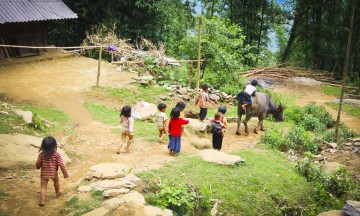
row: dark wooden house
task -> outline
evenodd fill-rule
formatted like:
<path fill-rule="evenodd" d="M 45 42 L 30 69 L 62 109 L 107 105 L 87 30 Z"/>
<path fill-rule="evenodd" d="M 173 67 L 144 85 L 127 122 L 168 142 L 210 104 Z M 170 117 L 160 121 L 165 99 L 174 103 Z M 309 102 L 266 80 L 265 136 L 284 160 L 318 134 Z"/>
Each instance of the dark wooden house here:
<path fill-rule="evenodd" d="M 72 19 L 77 18 L 77 15 L 72 11 L 60 0 L 0 0 L 0 44 L 4 44 L 28 46 L 47 46 L 46 33 L 46 22 L 51 20 Z M 0 47 L 0 59 L 11 57 L 20 57 L 40 54 L 41 50 L 37 49 L 13 48 Z"/>

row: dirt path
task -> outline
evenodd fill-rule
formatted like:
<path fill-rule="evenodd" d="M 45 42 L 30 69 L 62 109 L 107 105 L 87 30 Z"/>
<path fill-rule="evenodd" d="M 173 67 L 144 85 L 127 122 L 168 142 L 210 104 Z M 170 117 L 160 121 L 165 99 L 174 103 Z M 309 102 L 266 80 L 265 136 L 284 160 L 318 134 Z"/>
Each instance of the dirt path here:
<path fill-rule="evenodd" d="M 64 149 L 72 157 L 73 161 L 68 167 L 71 177 L 67 180 L 60 179 L 65 195 L 58 200 L 54 198 L 54 189 L 49 186 L 47 205 L 43 208 L 37 208 L 39 181 L 39 172 L 32 169 L 4 170 L 0 171 L 1 191 L 8 191 L 9 195 L 0 205 L 0 210 L 13 215 L 19 215 L 26 211 L 28 215 L 66 215 L 61 210 L 65 205 L 65 201 L 75 194 L 78 185 L 90 166 L 103 162 L 118 162 L 126 164 L 132 167 L 135 173 L 145 170 L 161 167 L 164 163 L 178 159 L 168 156 L 166 145 L 144 142 L 137 138 L 132 146 L 131 153 L 116 155 L 115 151 L 120 138 L 111 131 L 115 128 L 92 120 L 88 111 L 84 108 L 83 103 L 86 99 L 83 92 L 94 86 L 96 80 L 97 66 L 98 61 L 82 57 L 69 58 L 4 67 L 0 67 L 0 93 L 5 93 L 12 98 L 19 100 L 32 101 L 39 106 L 54 106 L 67 113 L 70 117 L 73 124 L 77 125 L 72 132 L 61 131 L 54 135 Z M 235 136 L 236 124 L 230 123 L 223 145 L 223 152 L 231 152 L 254 147 L 260 136 L 252 133 L 240 136 Z M 127 88 L 127 83 L 131 81 L 132 74 L 124 72 L 120 73 L 115 71 L 113 66 L 103 62 L 100 82 L 101 86 Z M 317 94 L 316 98 L 327 100 L 333 98 L 308 89 L 301 88 L 297 90 L 291 87 L 290 93 L 298 96 L 297 104 L 307 103 L 312 98 L 307 98 L 308 93 Z M 186 131 L 183 140 L 182 153 L 187 154 L 196 154 L 199 150 L 190 144 L 200 138 Z M 117 103 L 110 101 L 103 101 L 111 107 L 117 107 Z M 250 132 L 254 129 L 255 120 L 251 120 L 249 127 Z M 288 92 L 289 86 L 279 90 Z M 353 126 L 360 131 L 360 124 Z"/>

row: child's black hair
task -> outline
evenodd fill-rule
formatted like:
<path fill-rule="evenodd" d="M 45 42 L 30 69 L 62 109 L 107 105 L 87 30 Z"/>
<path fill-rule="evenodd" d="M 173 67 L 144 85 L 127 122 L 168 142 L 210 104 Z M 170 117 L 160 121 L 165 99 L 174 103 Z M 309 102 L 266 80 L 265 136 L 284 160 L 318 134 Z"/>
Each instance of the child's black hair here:
<path fill-rule="evenodd" d="M 168 106 L 164 103 L 159 103 L 158 106 L 158 110 L 160 111 L 167 107 Z"/>
<path fill-rule="evenodd" d="M 179 118 L 180 114 L 180 112 L 179 108 L 176 107 L 172 109 L 170 115 L 171 118 L 175 119 L 175 120 Z"/>
<path fill-rule="evenodd" d="M 255 78 L 253 81 L 252 79 L 251 85 L 256 86 L 258 85 L 258 82 Z"/>
<path fill-rule="evenodd" d="M 207 84 L 203 84 L 201 88 L 204 90 L 208 89 L 209 87 L 209 85 Z"/>
<path fill-rule="evenodd" d="M 217 112 L 214 117 L 214 120 L 220 120 L 223 114 L 221 112 Z"/>
<path fill-rule="evenodd" d="M 121 111 L 120 116 L 130 117 L 131 115 L 131 106 L 126 105 L 126 106 L 123 107 Z"/>
<path fill-rule="evenodd" d="M 57 143 L 54 137 L 50 136 L 46 136 L 42 141 L 41 146 L 39 150 L 39 152 L 42 151 L 45 153 L 45 156 L 50 157 L 57 149 Z"/>
<path fill-rule="evenodd" d="M 220 113 L 225 114 L 227 110 L 226 106 L 221 106 L 218 108 L 218 112 L 222 112 Z"/>
<path fill-rule="evenodd" d="M 179 101 L 176 105 L 175 107 L 179 109 L 180 111 L 184 110 L 186 106 L 185 102 L 181 101 Z"/>

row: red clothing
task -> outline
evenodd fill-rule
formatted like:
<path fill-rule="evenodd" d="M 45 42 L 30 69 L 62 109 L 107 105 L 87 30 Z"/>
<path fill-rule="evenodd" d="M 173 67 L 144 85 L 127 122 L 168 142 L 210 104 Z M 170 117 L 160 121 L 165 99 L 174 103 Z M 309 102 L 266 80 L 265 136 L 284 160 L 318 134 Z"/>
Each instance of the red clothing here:
<path fill-rule="evenodd" d="M 65 179 L 69 176 L 63 162 L 61 155 L 56 151 L 50 156 L 48 158 L 43 151 L 39 154 L 38 159 L 36 163 L 36 168 L 39 169 L 41 168 L 41 178 L 46 179 L 52 179 L 56 177 L 57 175 L 58 166 L 60 166 L 61 170 Z"/>
<path fill-rule="evenodd" d="M 181 136 L 182 132 L 182 125 L 188 124 L 189 122 L 190 121 L 182 118 L 179 118 L 175 120 L 176 119 L 171 118 L 169 124 L 168 129 L 169 127 L 169 132 L 171 136 Z"/>

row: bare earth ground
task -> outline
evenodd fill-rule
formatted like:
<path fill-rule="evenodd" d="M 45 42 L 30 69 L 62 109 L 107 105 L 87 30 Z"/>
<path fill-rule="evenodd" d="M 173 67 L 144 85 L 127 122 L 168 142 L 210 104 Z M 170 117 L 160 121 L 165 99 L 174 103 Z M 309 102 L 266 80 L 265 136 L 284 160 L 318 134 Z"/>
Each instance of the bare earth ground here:
<path fill-rule="evenodd" d="M 115 151 L 119 140 L 118 136 L 111 132 L 113 127 L 92 120 L 90 114 L 83 106 L 84 101 L 96 101 L 112 107 L 120 107 L 116 103 L 105 98 L 86 98 L 84 92 L 95 85 L 98 61 L 82 57 L 73 57 L 61 59 L 9 66 L 1 66 L 0 71 L 0 92 L 5 93 L 12 99 L 22 101 L 31 101 L 40 106 L 49 106 L 56 107 L 69 115 L 72 124 L 76 125 L 72 131 L 61 131 L 54 136 L 74 161 L 67 167 L 71 177 L 65 180 L 61 179 L 61 186 L 65 195 L 56 200 L 54 190 L 49 184 L 47 201 L 44 208 L 37 207 L 39 186 L 39 171 L 34 169 L 28 169 L 0 170 L 0 191 L 7 192 L 8 196 L 0 200 L 0 211 L 12 215 L 65 215 L 61 210 L 65 205 L 65 201 L 75 194 L 77 187 L 91 165 L 103 162 L 119 162 L 132 166 L 135 173 L 141 171 L 160 167 L 165 163 L 177 159 L 168 155 L 166 145 L 144 142 L 136 137 L 130 153 L 116 155 Z M 252 133 L 240 136 L 235 136 L 236 124 L 232 122 L 227 131 L 223 144 L 223 152 L 231 152 L 254 147 L 260 136 Z M 113 66 L 103 62 L 100 82 L 101 86 L 120 88 L 127 88 L 133 74 L 125 72 L 116 72 Z M 321 104 L 326 100 L 335 98 L 323 94 L 318 90 L 295 86 L 284 86 L 277 88 L 277 91 L 289 93 L 297 98 L 296 103 L 305 104 L 314 99 Z M 187 131 L 183 137 L 182 154 L 195 154 L 199 151 L 189 143 L 201 139 Z M 343 120 L 353 128 L 360 132 L 360 120 L 343 115 Z M 254 120 L 250 124 L 250 132 L 254 129 Z"/>

